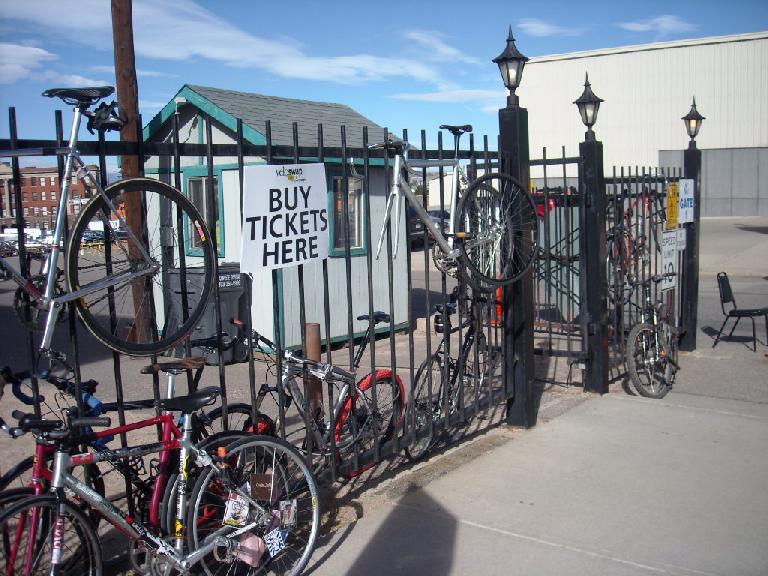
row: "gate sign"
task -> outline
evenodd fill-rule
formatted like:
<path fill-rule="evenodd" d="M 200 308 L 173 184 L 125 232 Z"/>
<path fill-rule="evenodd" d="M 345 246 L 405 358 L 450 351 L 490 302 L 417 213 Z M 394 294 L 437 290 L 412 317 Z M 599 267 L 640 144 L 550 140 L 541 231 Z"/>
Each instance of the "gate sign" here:
<path fill-rule="evenodd" d="M 327 258 L 329 254 L 328 209 L 328 195 L 324 163 L 311 164 L 246 166 L 244 170 L 242 242 L 241 247 L 241 272 L 252 274 L 259 271 L 293 266 Z"/>
<path fill-rule="evenodd" d="M 678 214 L 679 204 L 678 183 L 668 183 L 667 190 L 666 215 L 667 218 L 666 223 L 666 230 L 672 230 L 678 228 Z"/>
<path fill-rule="evenodd" d="M 665 277 L 661 284 L 662 291 L 666 291 L 676 287 L 678 261 L 677 252 L 677 230 L 673 230 L 663 232 L 662 241 L 662 270 L 664 274 L 676 274 L 673 276 Z"/>
<path fill-rule="evenodd" d="M 679 211 L 678 215 L 680 224 L 694 222 L 694 179 L 681 179 L 679 182 Z"/>

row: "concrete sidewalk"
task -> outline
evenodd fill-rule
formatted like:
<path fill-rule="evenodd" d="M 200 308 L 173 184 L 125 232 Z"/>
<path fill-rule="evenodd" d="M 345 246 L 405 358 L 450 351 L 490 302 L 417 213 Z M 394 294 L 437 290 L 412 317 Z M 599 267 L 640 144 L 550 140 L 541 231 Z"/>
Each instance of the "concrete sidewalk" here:
<path fill-rule="evenodd" d="M 322 575 L 436 574 L 531 575 L 597 574 L 760 575 L 768 574 L 768 461 L 765 457 L 768 440 L 768 405 L 674 394 L 659 402 L 615 394 L 588 400 L 558 418 L 528 431 L 495 430 L 507 440 L 421 488 L 396 495 L 381 487 L 377 505 L 368 505 L 360 521 L 338 529 L 315 553 L 309 574 Z"/>
<path fill-rule="evenodd" d="M 671 393 L 661 401 L 642 399 L 617 382 L 602 398 L 570 388 L 541 411 L 536 429 L 514 430 L 501 426 L 402 472 L 371 489 L 350 504 L 351 518 L 328 527 L 307 571 L 317 576 L 334 575 L 448 574 L 609 575 L 768 576 L 768 364 L 765 328 L 759 320 L 757 353 L 751 351 L 751 324 L 742 322 L 734 336 L 712 348 L 713 338 L 723 320 L 714 276 L 721 270 L 728 271 L 740 307 L 768 306 L 768 218 L 703 221 L 697 351 L 680 355 L 682 370 Z"/>

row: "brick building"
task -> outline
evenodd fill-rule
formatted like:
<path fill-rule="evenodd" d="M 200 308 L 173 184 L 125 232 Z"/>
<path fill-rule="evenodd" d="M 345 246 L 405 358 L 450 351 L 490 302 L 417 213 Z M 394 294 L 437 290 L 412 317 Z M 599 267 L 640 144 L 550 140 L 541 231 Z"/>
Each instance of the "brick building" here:
<path fill-rule="evenodd" d="M 20 169 L 21 175 L 22 210 L 26 228 L 54 229 L 59 205 L 60 181 L 57 167 L 48 168 L 24 167 Z M 3 162 L 0 166 L 0 230 L 16 226 L 16 196 L 11 165 Z M 71 222 L 87 200 L 82 183 L 78 180 L 73 180 L 67 205 L 67 213 Z M 94 165 L 88 165 L 87 169 L 95 178 L 99 178 L 99 168 Z"/>

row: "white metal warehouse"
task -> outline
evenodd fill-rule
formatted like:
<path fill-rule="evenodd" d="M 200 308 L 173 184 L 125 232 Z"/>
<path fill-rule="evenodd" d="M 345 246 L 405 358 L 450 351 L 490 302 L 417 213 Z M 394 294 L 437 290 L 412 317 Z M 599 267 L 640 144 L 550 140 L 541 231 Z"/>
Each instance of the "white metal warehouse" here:
<path fill-rule="evenodd" d="M 659 166 L 661 161 L 674 161 L 679 155 L 665 153 L 660 161 L 660 151 L 683 150 L 689 141 L 681 118 L 689 111 L 694 95 L 699 112 L 707 118 L 695 142 L 704 152 L 704 181 L 707 177 L 707 152 L 728 150 L 737 153 L 710 157 L 724 163 L 718 167 L 718 172 L 748 170 L 747 182 L 738 182 L 733 193 L 752 197 L 751 210 L 759 205 L 759 212 L 768 213 L 768 71 L 768 32 L 753 33 L 622 47 L 531 58 L 527 65 L 518 92 L 521 105 L 529 110 L 530 157 L 541 158 L 544 146 L 549 157 L 560 156 L 564 145 L 566 156 L 576 156 L 585 130 L 573 101 L 582 93 L 586 72 L 595 94 L 604 99 L 595 128 L 597 138 L 603 142 L 606 174 L 610 175 L 614 166 Z M 716 192 L 711 188 L 704 194 Z M 730 208 L 717 211 L 727 213 Z"/>

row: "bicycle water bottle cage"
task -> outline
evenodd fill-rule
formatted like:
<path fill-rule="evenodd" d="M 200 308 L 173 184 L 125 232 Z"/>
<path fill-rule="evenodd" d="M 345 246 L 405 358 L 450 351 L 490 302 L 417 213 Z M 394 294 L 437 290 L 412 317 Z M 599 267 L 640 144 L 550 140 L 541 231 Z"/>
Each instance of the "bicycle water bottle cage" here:
<path fill-rule="evenodd" d="M 92 113 L 89 113 L 89 120 L 87 126 L 88 131 L 93 134 L 95 129 L 100 132 L 104 132 L 113 130 L 118 131 L 122 129 L 127 123 L 127 116 L 115 100 L 109 104 L 103 103 L 98 106 Z"/>
<path fill-rule="evenodd" d="M 114 92 L 114 87 L 110 86 L 104 86 L 100 87 L 78 88 L 55 88 L 44 91 L 41 96 L 50 97 L 56 97 L 61 98 L 67 104 L 79 106 L 89 106 L 97 101 L 110 95 Z"/>

